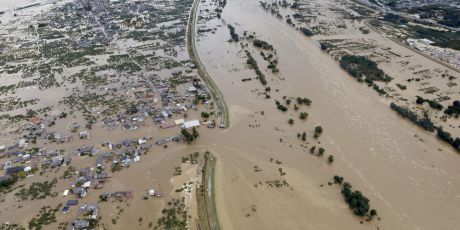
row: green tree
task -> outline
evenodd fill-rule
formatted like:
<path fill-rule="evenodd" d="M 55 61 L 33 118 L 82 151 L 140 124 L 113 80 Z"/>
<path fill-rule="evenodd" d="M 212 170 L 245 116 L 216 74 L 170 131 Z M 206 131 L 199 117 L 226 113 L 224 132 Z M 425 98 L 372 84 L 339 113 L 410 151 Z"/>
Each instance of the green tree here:
<path fill-rule="evenodd" d="M 308 113 L 306 112 L 301 112 L 299 116 L 299 117 L 301 120 L 305 120 L 308 116 Z"/>
<path fill-rule="evenodd" d="M 23 171 L 21 171 L 17 173 L 18 178 L 22 179 L 26 177 L 26 173 Z"/>
<path fill-rule="evenodd" d="M 199 134 L 195 127 L 193 127 L 192 130 L 192 134 L 194 139 L 198 138 L 199 136 Z"/>
<path fill-rule="evenodd" d="M 316 126 L 315 128 L 315 132 L 314 137 L 317 138 L 322 134 L 323 130 L 321 126 Z"/>
<path fill-rule="evenodd" d="M 320 147 L 319 150 L 318 155 L 320 156 L 324 154 L 325 150 L 324 148 Z"/>
<path fill-rule="evenodd" d="M 182 129 L 181 134 L 182 132 L 182 134 L 185 138 L 188 143 L 190 143 L 194 140 L 194 136 L 187 131 L 186 129 Z"/>
<path fill-rule="evenodd" d="M 333 155 L 329 155 L 328 158 L 328 163 L 332 163 L 334 160 L 334 156 Z"/>
<path fill-rule="evenodd" d="M 209 118 L 210 114 L 207 112 L 202 112 L 201 115 L 202 118 Z"/>
<path fill-rule="evenodd" d="M 377 215 L 377 211 L 375 209 L 371 209 L 370 212 L 371 217 L 372 216 L 376 216 Z"/>
<path fill-rule="evenodd" d="M 334 183 L 341 184 L 343 182 L 344 178 L 340 176 L 336 175 L 333 177 Z"/>

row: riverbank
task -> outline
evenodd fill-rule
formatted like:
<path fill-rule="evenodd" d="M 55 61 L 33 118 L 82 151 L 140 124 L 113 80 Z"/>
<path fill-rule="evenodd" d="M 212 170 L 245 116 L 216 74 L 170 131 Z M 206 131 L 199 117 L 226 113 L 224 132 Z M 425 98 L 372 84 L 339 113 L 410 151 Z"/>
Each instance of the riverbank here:
<path fill-rule="evenodd" d="M 196 31 L 195 27 L 198 7 L 200 0 L 194 0 L 190 13 L 187 29 L 187 49 L 191 60 L 196 66 L 199 75 L 203 80 L 209 88 L 211 94 L 214 101 L 217 105 L 218 113 L 221 117 L 220 127 L 225 128 L 229 127 L 230 124 L 228 108 L 225 102 L 223 94 L 222 94 L 212 78 L 207 71 L 198 54 L 196 50 L 195 37 Z"/>

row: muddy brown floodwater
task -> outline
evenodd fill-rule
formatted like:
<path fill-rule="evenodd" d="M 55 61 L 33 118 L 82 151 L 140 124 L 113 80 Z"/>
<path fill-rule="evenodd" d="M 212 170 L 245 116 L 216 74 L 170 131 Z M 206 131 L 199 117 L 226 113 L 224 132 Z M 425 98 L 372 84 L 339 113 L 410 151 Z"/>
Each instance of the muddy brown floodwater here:
<path fill-rule="evenodd" d="M 229 107 L 231 123 L 229 128 L 217 133 L 203 133 L 200 143 L 210 145 L 209 150 L 218 156 L 216 180 L 217 207 L 222 229 L 457 229 L 460 210 L 460 156 L 430 133 L 425 132 L 400 117 L 389 108 L 389 101 L 375 94 L 372 90 L 348 76 L 331 57 L 320 51 L 319 44 L 297 32 L 292 27 L 270 15 L 258 7 L 258 0 L 229 0 L 221 19 L 235 26 L 237 33 L 242 34 L 244 30 L 252 31 L 275 47 L 279 58 L 280 77 L 267 76 L 268 84 L 272 87 L 271 99 L 267 100 L 255 94 L 255 90 L 264 91 L 259 81 L 241 82 L 244 77 L 254 77 L 254 71 L 245 68 L 246 59 L 239 44 L 229 42 L 229 32 L 226 26 L 219 26 L 217 32 L 200 39 L 197 44 L 198 52 L 210 74 L 224 95 Z M 375 208 L 381 220 L 360 223 L 360 219 L 354 216 L 342 198 L 339 185 L 327 185 L 335 174 L 342 176 L 370 199 L 371 208 Z M 286 114 L 277 110 L 273 99 L 280 100 L 284 96 L 307 97 L 313 100 L 311 107 L 301 109 L 311 114 L 306 121 L 301 121 L 291 108 Z M 325 156 L 317 157 L 310 154 L 308 149 L 301 147 L 296 134 L 307 130 L 309 146 L 323 146 L 326 150 Z M 264 182 L 275 179 L 286 180 L 291 187 L 274 188 L 267 186 Z M 318 140 L 312 138 L 315 125 L 321 125 L 325 131 Z M 336 160 L 331 166 L 325 161 L 328 154 L 334 155 Z M 286 124 L 289 118 L 296 119 L 293 127 Z M 282 161 L 278 166 L 270 162 L 270 158 Z M 282 168 L 286 175 L 279 177 L 278 168 Z M 216 20 L 211 20 L 207 25 L 222 24 Z M 255 172 L 253 166 L 257 166 L 263 171 Z M 251 128 L 255 123 L 257 128 Z"/>

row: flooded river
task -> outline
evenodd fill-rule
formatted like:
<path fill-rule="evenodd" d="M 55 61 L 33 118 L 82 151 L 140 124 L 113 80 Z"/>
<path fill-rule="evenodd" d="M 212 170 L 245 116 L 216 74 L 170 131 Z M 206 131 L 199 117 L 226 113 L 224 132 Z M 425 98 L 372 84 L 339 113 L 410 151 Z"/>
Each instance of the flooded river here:
<path fill-rule="evenodd" d="M 245 67 L 246 57 L 239 44 L 227 42 L 230 37 L 227 26 L 219 26 L 217 32 L 200 39 L 197 44 L 199 53 L 209 73 L 222 91 L 229 106 L 231 127 L 218 134 L 204 135 L 202 142 L 209 142 L 211 151 L 219 155 L 218 170 L 216 177 L 217 209 L 223 229 L 453 229 L 457 228 L 460 211 L 460 156 L 430 133 L 425 132 L 401 118 L 389 108 L 389 101 L 375 94 L 371 89 L 348 76 L 331 57 L 321 51 L 317 42 L 306 37 L 284 22 L 270 15 L 258 6 L 258 0 L 229 0 L 222 15 L 224 22 L 234 25 L 240 35 L 246 30 L 252 32 L 275 47 L 279 58 L 280 76 L 266 75 L 271 89 L 271 100 L 256 94 L 264 90 L 258 80 L 242 83 L 242 78 L 255 76 L 254 72 Z M 370 199 L 371 208 L 376 208 L 381 219 L 362 223 L 353 215 L 343 199 L 338 185 L 327 185 L 334 175 L 342 176 Z M 300 109 L 309 112 L 308 121 L 301 121 L 292 109 L 285 113 L 276 110 L 274 99 L 281 100 L 283 96 L 294 97 L 309 97 L 313 102 L 310 107 Z M 327 149 L 324 157 L 318 157 L 310 154 L 307 148 L 301 147 L 296 134 L 304 131 L 308 133 L 308 147 L 315 145 Z M 280 179 L 279 167 L 287 174 L 280 178 L 286 180 L 291 188 L 273 188 L 256 184 L 275 179 Z M 321 125 L 325 131 L 318 140 L 312 138 L 315 125 Z M 337 160 L 332 164 L 328 164 L 326 158 L 330 153 Z M 269 158 L 278 159 L 283 164 L 275 165 Z M 294 125 L 290 126 L 287 121 L 290 117 L 296 120 Z M 215 20 L 207 23 L 218 25 L 222 23 Z M 256 173 L 253 166 L 258 166 L 262 171 Z"/>

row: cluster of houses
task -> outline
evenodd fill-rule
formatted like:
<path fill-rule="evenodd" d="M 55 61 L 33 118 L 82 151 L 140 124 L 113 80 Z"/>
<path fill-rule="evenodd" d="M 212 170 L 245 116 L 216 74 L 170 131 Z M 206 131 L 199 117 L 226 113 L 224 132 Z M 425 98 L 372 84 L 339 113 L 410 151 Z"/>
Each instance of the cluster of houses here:
<path fill-rule="evenodd" d="M 70 156 L 64 155 L 61 151 L 55 150 L 47 150 L 44 148 L 31 148 L 33 149 L 24 150 L 0 151 L 0 157 L 9 159 L 1 165 L 5 172 L 5 176 L 10 176 L 18 173 L 23 172 L 27 175 L 33 173 L 34 169 L 38 168 L 39 166 L 44 167 L 58 167 L 65 166 L 69 165 L 72 159 Z"/>
<path fill-rule="evenodd" d="M 90 228 L 91 222 L 92 221 L 96 220 L 99 214 L 99 209 L 97 205 L 95 204 L 85 204 L 81 206 L 80 207 L 77 213 L 77 219 L 76 219 L 68 224 L 66 229 L 70 230 L 79 229 L 86 229 Z M 71 206 L 75 206 L 78 204 L 78 200 L 68 200 L 66 204 L 63 208 L 63 213 L 65 213 L 69 212 Z"/>
<path fill-rule="evenodd" d="M 73 195 L 74 197 L 68 200 L 62 210 L 63 214 L 69 212 L 73 206 L 77 206 L 80 199 L 86 197 L 90 189 L 102 189 L 105 182 L 110 178 L 109 174 L 105 172 L 106 164 L 126 166 L 132 162 L 139 161 L 142 152 L 154 146 L 147 143 L 149 138 L 140 138 L 138 139 L 127 139 L 114 143 L 110 141 L 105 141 L 101 143 L 103 148 L 109 150 L 108 152 L 99 151 L 97 147 L 91 146 L 83 146 L 78 149 L 78 155 L 90 154 L 96 156 L 95 168 L 85 167 L 80 169 L 75 172 L 75 177 L 70 189 L 64 191 L 62 196 L 68 196 Z M 77 213 L 77 218 L 68 225 L 66 229 L 89 229 L 91 221 L 96 219 L 99 213 L 98 206 L 91 204 L 81 206 Z M 102 192 L 100 196 L 101 200 L 106 200 L 110 198 L 122 199 L 133 197 L 133 191 L 118 191 L 116 192 Z"/>
<path fill-rule="evenodd" d="M 131 105 L 123 112 L 111 117 L 105 118 L 103 121 L 104 126 L 113 129 L 118 126 L 120 126 L 126 130 L 135 130 L 144 125 L 147 118 L 151 119 L 162 128 L 170 128 L 182 124 L 181 119 L 173 121 L 172 120 L 174 116 L 180 116 L 189 110 L 197 110 L 195 97 L 204 99 L 206 104 L 207 103 L 206 99 L 209 95 L 205 86 L 191 79 L 183 93 L 171 90 L 171 87 L 169 82 L 165 80 L 161 80 L 156 76 L 139 76 L 138 82 L 141 85 L 131 85 L 132 88 L 138 87 L 144 87 L 146 91 L 139 91 L 135 92 L 137 101 L 136 105 Z M 193 98 L 187 101 L 186 97 Z"/>
<path fill-rule="evenodd" d="M 69 142 L 73 140 L 73 136 L 68 134 L 65 135 L 61 133 L 49 129 L 55 124 L 55 120 L 61 116 L 55 116 L 47 117 L 46 119 L 38 116 L 36 116 L 30 119 L 31 125 L 27 128 L 28 132 L 23 139 L 25 142 L 30 141 L 35 141 L 41 139 L 47 140 L 51 142 L 62 143 Z M 9 148 L 22 148 L 21 144 L 18 143 L 8 147 Z M 75 131 L 80 127 L 75 123 L 71 131 Z"/>

